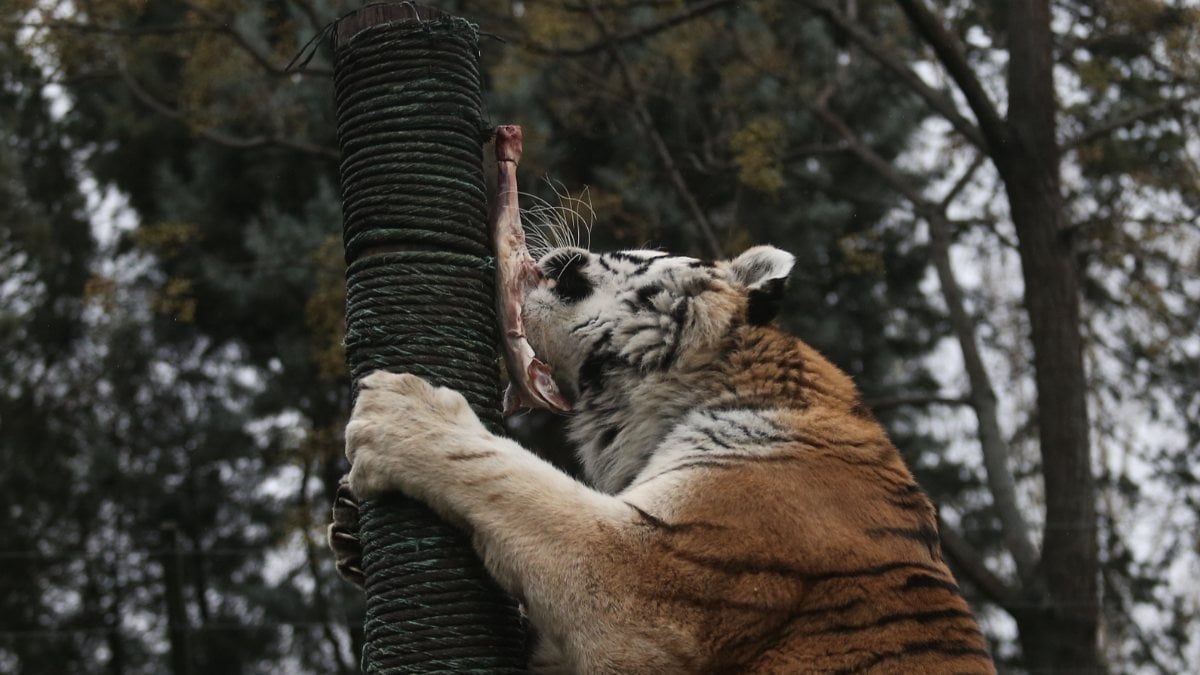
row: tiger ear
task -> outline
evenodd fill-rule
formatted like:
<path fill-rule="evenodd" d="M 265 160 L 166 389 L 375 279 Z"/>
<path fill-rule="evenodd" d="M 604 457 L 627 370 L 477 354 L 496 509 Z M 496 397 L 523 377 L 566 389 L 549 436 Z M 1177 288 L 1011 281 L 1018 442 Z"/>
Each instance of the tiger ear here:
<path fill-rule="evenodd" d="M 735 284 L 748 290 L 749 301 L 747 312 L 747 321 L 753 325 L 763 325 L 772 320 L 778 313 L 788 277 L 795 262 L 794 256 L 786 251 L 770 246 L 757 246 L 749 249 L 731 261 L 729 268 L 730 276 Z"/>

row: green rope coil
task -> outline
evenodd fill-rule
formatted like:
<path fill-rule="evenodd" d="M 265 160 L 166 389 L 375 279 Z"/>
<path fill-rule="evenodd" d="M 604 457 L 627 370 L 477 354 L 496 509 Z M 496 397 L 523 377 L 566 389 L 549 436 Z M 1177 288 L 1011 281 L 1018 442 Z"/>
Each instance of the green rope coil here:
<path fill-rule="evenodd" d="M 485 425 L 495 432 L 502 431 L 497 365 L 494 266 L 487 228 L 487 203 L 482 164 L 483 124 L 476 27 L 461 19 L 412 10 L 421 19 L 374 21 L 335 43 L 335 94 L 342 181 L 344 237 L 347 266 L 346 356 L 354 383 L 375 369 L 413 373 L 462 393 Z M 488 577 L 466 536 L 439 521 L 426 507 L 397 495 L 364 503 L 359 517 L 367 600 L 362 668 L 369 673 L 524 673 L 525 643 L 516 606 Z"/>

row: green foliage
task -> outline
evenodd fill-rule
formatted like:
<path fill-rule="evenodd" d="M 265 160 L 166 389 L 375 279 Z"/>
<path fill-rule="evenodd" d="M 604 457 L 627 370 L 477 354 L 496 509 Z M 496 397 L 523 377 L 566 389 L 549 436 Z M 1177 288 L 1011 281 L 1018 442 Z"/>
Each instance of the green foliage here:
<path fill-rule="evenodd" d="M 265 79 L 289 87 L 263 99 L 263 77 L 225 35 L 201 27 L 233 8 L 210 2 L 187 8 L 169 3 L 97 3 L 51 20 L 49 10 L 24 17 L 58 26 L 21 37 L 2 31 L 0 145 L 1 208 L 5 272 L 20 283 L 4 287 L 1 419 L 5 472 L 3 508 L 13 522 L 0 555 L 6 587 L 0 637 L 0 670 L 26 672 L 159 672 L 185 660 L 192 672 L 269 672 L 293 663 L 311 672 L 348 671 L 351 636 L 332 607 L 353 611 L 356 601 L 333 580 L 331 564 L 313 550 L 341 455 L 328 432 L 344 414 L 345 394 L 339 382 L 318 381 L 304 312 L 316 285 L 314 270 L 329 267 L 322 244 L 339 225 L 332 152 L 315 156 L 203 143 L 193 134 L 220 125 L 223 134 L 270 136 L 296 131 L 276 125 L 281 115 L 327 114 L 328 81 L 300 88 L 274 75 Z M 128 199 L 139 226 L 94 240 L 94 232 L 77 187 L 85 177 L 97 189 L 115 188 Z M 70 84 L 65 116 L 50 115 L 45 74 Z M 255 32 L 286 7 L 240 13 L 239 27 Z M 252 38 L 265 46 L 272 39 L 292 50 L 307 27 Z M 77 25 L 127 27 L 80 41 Z M 299 452 L 308 437 L 324 439 L 321 453 Z M 334 132 L 326 123 L 315 143 L 329 142 Z"/>

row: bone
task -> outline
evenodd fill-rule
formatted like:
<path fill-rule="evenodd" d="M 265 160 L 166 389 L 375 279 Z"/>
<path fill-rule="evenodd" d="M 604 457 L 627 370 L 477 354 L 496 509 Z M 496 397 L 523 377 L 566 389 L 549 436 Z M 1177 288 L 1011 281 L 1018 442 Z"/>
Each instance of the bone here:
<path fill-rule="evenodd" d="M 541 275 L 528 251 L 519 211 L 516 169 L 522 152 L 522 136 L 520 126 L 503 124 L 496 129 L 495 148 L 497 163 L 497 192 L 491 213 L 490 226 L 496 251 L 498 313 L 502 331 L 502 349 L 510 380 L 504 399 L 504 414 L 508 415 L 522 408 L 542 408 L 558 411 L 570 411 L 571 405 L 559 392 L 549 365 L 538 359 L 525 336 L 521 315 L 522 303 L 526 294 L 538 285 Z"/>

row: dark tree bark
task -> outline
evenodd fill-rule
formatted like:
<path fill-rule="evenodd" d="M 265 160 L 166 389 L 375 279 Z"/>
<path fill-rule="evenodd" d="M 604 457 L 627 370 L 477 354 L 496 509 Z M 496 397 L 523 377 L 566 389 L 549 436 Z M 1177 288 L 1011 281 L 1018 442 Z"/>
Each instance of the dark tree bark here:
<path fill-rule="evenodd" d="M 1103 670 L 1097 644 L 1099 618 L 1095 488 L 1090 462 L 1089 424 L 1081 331 L 1079 275 L 1067 233 L 1060 177 L 1060 159 L 1056 136 L 1056 100 L 1053 79 L 1053 41 L 1048 0 L 1009 0 L 1007 22 L 1009 45 L 1007 143 L 992 152 L 1003 179 L 1018 240 L 1033 347 L 1038 407 L 1038 425 L 1046 504 L 1046 517 L 1039 578 L 1048 604 L 1018 618 L 1022 643 L 1029 666 L 1057 671 Z"/>
<path fill-rule="evenodd" d="M 188 633 L 188 622 L 184 597 L 182 574 L 182 566 L 179 554 L 177 524 L 171 520 L 162 524 L 161 529 L 163 540 L 162 567 L 163 571 L 164 591 L 168 622 L 168 631 L 171 671 L 173 675 L 192 675 L 192 655 Z"/>

